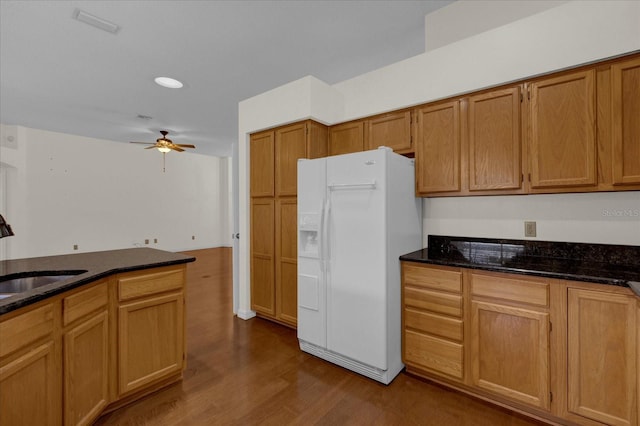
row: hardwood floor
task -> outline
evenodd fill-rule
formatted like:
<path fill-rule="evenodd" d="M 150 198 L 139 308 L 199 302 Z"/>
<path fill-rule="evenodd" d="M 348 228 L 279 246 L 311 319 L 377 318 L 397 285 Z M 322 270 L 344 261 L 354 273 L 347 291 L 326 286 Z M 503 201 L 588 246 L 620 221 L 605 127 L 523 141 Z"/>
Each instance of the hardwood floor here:
<path fill-rule="evenodd" d="M 96 425 L 242 425 L 253 424 L 270 425 L 307 424 L 326 425 L 468 425 L 515 426 L 541 424 L 512 413 L 402 373 L 388 387 L 299 351 L 295 331 L 259 318 L 244 321 L 232 315 L 231 249 L 221 248 L 187 252 L 197 257 L 197 261 L 188 265 L 187 314 L 187 335 L 188 357 L 184 380 L 138 401 L 101 417 Z"/>

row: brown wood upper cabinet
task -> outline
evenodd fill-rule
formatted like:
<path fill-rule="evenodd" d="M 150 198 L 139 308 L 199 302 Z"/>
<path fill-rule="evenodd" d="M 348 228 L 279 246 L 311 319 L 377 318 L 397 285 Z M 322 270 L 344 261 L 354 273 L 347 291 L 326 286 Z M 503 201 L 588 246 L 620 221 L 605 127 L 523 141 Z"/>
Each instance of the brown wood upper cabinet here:
<path fill-rule="evenodd" d="M 468 183 L 470 191 L 497 190 L 514 190 L 522 187 L 521 87 L 516 86 L 468 97 Z"/>
<path fill-rule="evenodd" d="M 359 152 L 364 150 L 364 121 L 357 121 L 353 122 L 349 122 L 329 127 L 329 144 L 328 153 L 330 156 L 350 153 L 355 152 Z"/>
<path fill-rule="evenodd" d="M 597 182 L 596 166 L 595 69 L 587 70 L 536 81 L 530 84 L 530 151 L 531 155 L 530 168 L 530 180 L 532 190 L 559 187 L 595 186 Z"/>
<path fill-rule="evenodd" d="M 416 146 L 416 167 L 417 193 L 423 195 L 445 192 L 460 191 L 461 187 L 460 171 L 461 167 L 461 141 L 460 100 L 454 100 L 417 109 L 417 130 L 418 138 Z"/>
<path fill-rule="evenodd" d="M 640 184 L 640 56 L 636 58 L 628 61 L 613 64 L 611 68 L 612 86 L 612 126 L 613 166 L 613 185 Z"/>
<path fill-rule="evenodd" d="M 250 191 L 251 197 L 265 197 L 274 196 L 274 137 L 273 131 L 267 131 L 251 135 L 250 140 Z"/>
<path fill-rule="evenodd" d="M 366 149 L 375 149 L 382 145 L 391 148 L 398 153 L 404 154 L 413 152 L 412 123 L 411 110 L 405 110 L 380 115 L 366 120 L 365 125 L 365 145 Z"/>

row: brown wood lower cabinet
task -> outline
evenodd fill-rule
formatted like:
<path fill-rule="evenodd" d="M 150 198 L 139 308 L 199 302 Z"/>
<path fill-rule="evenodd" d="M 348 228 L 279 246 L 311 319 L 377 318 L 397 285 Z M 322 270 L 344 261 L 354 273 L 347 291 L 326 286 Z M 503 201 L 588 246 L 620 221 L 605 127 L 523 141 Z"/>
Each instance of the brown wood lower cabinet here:
<path fill-rule="evenodd" d="M 640 412 L 640 300 L 627 288 L 614 286 L 438 266 L 402 261 L 403 319 L 403 358 L 407 371 L 533 417 L 563 424 L 637 426 Z"/>
<path fill-rule="evenodd" d="M 0 322 L 0 425 L 61 425 L 62 413 L 60 408 L 62 404 L 61 369 L 59 338 L 55 337 L 55 318 L 60 312 L 60 302 L 43 304 L 25 311 L 19 315 L 5 315 Z"/>
<path fill-rule="evenodd" d="M 635 397 L 637 383 L 636 298 L 628 295 L 594 291 L 582 288 L 568 288 L 568 407 L 570 412 L 581 416 L 612 425 L 637 425 L 635 405 L 638 401 Z"/>
<path fill-rule="evenodd" d="M 63 353 L 64 421 L 65 425 L 90 424 L 109 403 L 109 324 L 108 301 L 108 281 L 103 281 L 63 299 Z"/>
<path fill-rule="evenodd" d="M 52 297 L 44 301 L 7 313 L 0 318 L 0 425 L 89 425 L 105 410 L 122 403 L 122 398 L 130 401 L 165 383 L 179 379 L 185 364 L 184 314 L 184 292 L 186 265 L 177 265 L 121 274 Z"/>
<path fill-rule="evenodd" d="M 119 396 L 141 389 L 162 378 L 181 372 L 184 365 L 185 349 L 184 326 L 184 272 L 171 267 L 156 270 L 153 274 L 146 271 L 118 276 L 118 291 L 120 302 L 118 310 L 119 330 L 118 336 L 119 386 Z M 162 285 L 153 285 L 158 282 Z"/>

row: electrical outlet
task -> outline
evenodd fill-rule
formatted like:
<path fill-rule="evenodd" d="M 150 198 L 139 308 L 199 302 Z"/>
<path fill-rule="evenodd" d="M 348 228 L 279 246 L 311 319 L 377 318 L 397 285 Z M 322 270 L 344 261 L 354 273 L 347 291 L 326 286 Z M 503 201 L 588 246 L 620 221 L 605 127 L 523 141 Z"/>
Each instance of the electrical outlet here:
<path fill-rule="evenodd" d="M 156 238 L 154 238 L 154 244 L 157 244 L 158 243 L 158 239 Z"/>
<path fill-rule="evenodd" d="M 76 244 L 73 245 L 73 250 L 78 250 L 78 245 Z"/>
<path fill-rule="evenodd" d="M 536 237 L 537 234 L 536 229 L 536 222 L 534 221 L 525 221 L 524 223 L 525 227 L 524 231 L 525 233 L 525 237 Z"/>
<path fill-rule="evenodd" d="M 195 240 L 195 236 L 192 236 L 192 240 Z"/>
<path fill-rule="evenodd" d="M 145 239 L 144 242 L 145 244 L 149 244 L 149 239 Z"/>

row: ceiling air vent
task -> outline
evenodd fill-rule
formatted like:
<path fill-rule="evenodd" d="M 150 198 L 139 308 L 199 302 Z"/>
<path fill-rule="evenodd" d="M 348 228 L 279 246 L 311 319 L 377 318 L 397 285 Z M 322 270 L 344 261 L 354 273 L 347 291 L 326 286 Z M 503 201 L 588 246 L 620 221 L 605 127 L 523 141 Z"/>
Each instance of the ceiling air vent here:
<path fill-rule="evenodd" d="M 75 9 L 72 16 L 74 19 L 110 33 L 116 34 L 119 30 L 120 26 L 79 9 Z"/>

